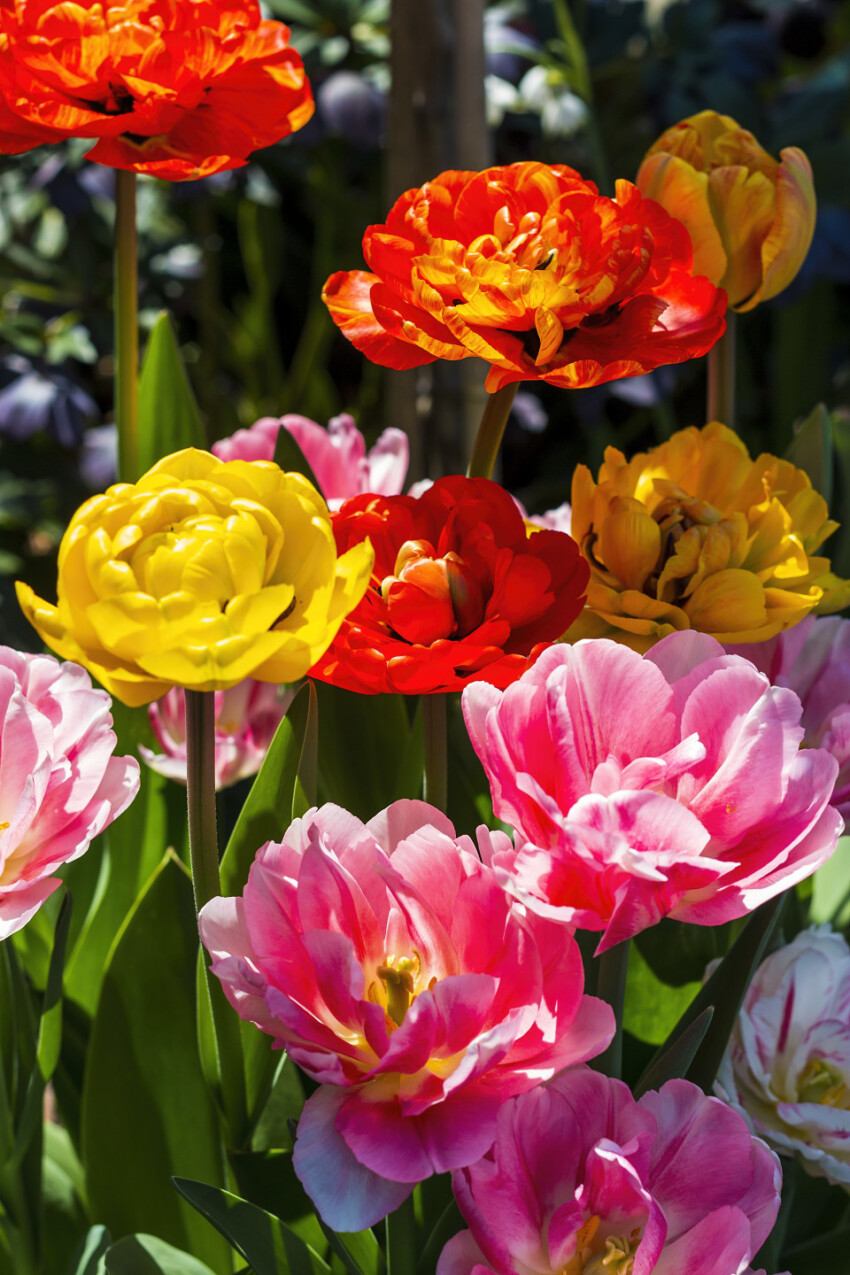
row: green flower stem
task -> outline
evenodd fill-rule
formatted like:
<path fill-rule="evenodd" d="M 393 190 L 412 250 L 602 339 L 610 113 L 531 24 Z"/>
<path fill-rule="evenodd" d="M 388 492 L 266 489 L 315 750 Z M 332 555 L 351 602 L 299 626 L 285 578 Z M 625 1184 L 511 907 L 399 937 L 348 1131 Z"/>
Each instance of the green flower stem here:
<path fill-rule="evenodd" d="M 433 693 L 422 696 L 423 708 L 424 759 L 424 799 L 431 805 L 445 812 L 447 797 L 447 710 L 445 693 Z"/>
<path fill-rule="evenodd" d="M 185 689 L 189 847 L 196 913 L 212 899 L 221 895 L 216 821 L 215 760 L 215 718 L 214 693 Z M 240 1146 L 248 1124 L 244 1069 L 239 1020 L 227 1002 L 218 979 L 211 974 L 205 957 L 204 962 L 220 1071 L 222 1098 L 232 1145 Z"/>
<path fill-rule="evenodd" d="M 116 169 L 116 195 L 114 273 L 114 307 L 115 415 L 118 437 L 118 473 L 121 481 L 135 482 L 139 478 L 138 429 L 138 283 L 136 205 L 136 173 Z"/>
<path fill-rule="evenodd" d="M 489 395 L 478 429 L 467 471 L 467 476 L 491 478 L 509 415 L 518 387 L 518 383 L 512 383 Z"/>
<path fill-rule="evenodd" d="M 726 317 L 726 332 L 708 353 L 708 381 L 707 422 L 718 421 L 735 430 L 736 333 L 736 314 L 732 311 L 728 311 Z"/>
<path fill-rule="evenodd" d="M 623 1012 L 629 956 L 630 940 L 626 940 L 605 951 L 598 959 L 598 980 L 595 994 L 612 1006 L 615 1018 L 615 1036 L 606 1051 L 591 1061 L 591 1065 L 597 1070 L 610 1077 L 620 1079 L 622 1070 Z"/>
<path fill-rule="evenodd" d="M 417 1264 L 415 1213 L 413 1192 L 393 1213 L 386 1217 L 386 1241 L 387 1275 L 415 1275 Z"/>

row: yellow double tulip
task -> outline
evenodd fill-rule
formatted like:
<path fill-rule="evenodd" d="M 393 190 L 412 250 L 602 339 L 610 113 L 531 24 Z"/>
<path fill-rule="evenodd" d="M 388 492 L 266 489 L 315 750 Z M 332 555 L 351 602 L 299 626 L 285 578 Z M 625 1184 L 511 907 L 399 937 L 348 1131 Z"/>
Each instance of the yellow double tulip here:
<path fill-rule="evenodd" d="M 794 279 L 806 256 L 815 230 L 816 204 L 810 164 L 804 153 L 796 147 L 785 148 L 777 162 L 733 118 L 705 110 L 668 129 L 648 151 L 635 180 L 642 194 L 655 200 L 688 228 L 694 251 L 694 274 L 704 275 L 727 292 L 730 309 L 743 312 L 778 294 Z"/>
<path fill-rule="evenodd" d="M 616 448 L 608 448 L 596 483 L 585 465 L 576 467 L 572 490 L 572 533 L 592 567 L 586 608 L 567 633 L 567 640 L 601 636 L 617 639 L 642 652 L 672 631 L 693 628 L 728 643 L 760 642 L 797 623 L 811 611 L 838 611 L 850 602 L 850 583 L 831 575 L 827 558 L 813 556 L 837 524 L 829 520 L 825 500 L 813 490 L 806 474 L 788 461 L 765 453 L 753 461 L 738 436 L 720 423 L 679 431 L 665 443 L 628 461 Z"/>
<path fill-rule="evenodd" d="M 39 599 L 28 585 L 16 585 L 21 607 L 46 644 L 63 657 L 86 666 L 118 700 L 132 706 L 149 703 L 175 685 L 197 690 L 224 690 L 249 676 L 266 682 L 288 682 L 303 676 L 330 644 L 344 618 L 362 598 L 370 578 L 374 555 L 367 540 L 338 558 L 327 505 L 312 485 L 299 474 L 285 473 L 272 462 L 221 461 L 206 452 L 188 449 L 161 460 L 135 484 L 118 484 L 86 502 L 74 515 L 60 545 L 57 605 Z"/>

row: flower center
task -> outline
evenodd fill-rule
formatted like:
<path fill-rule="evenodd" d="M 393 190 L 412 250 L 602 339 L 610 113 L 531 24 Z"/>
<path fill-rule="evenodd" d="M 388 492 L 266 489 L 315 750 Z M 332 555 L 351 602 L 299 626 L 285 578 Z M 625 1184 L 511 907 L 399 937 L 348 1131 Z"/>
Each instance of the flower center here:
<path fill-rule="evenodd" d="M 629 1236 L 608 1236 L 603 1239 L 598 1234 L 600 1218 L 594 1214 L 584 1224 L 577 1235 L 575 1254 L 563 1269 L 560 1275 L 633 1275 L 636 1249 L 641 1237 L 640 1227 L 634 1229 Z"/>
<path fill-rule="evenodd" d="M 798 1099 L 802 1102 L 811 1102 L 830 1107 L 850 1110 L 850 1090 L 840 1074 L 833 1069 L 825 1060 L 814 1055 L 807 1063 L 800 1076 L 798 1084 Z"/>
<path fill-rule="evenodd" d="M 398 553 L 393 574 L 385 577 L 380 584 L 380 593 L 387 607 L 387 617 L 390 626 L 403 640 L 427 646 L 440 639 L 465 637 L 482 623 L 485 605 L 482 591 L 475 577 L 457 553 L 451 550 L 439 558 L 434 547 L 428 540 L 409 540 L 402 545 Z"/>
<path fill-rule="evenodd" d="M 386 1002 L 385 1008 L 388 1016 L 396 1026 L 401 1026 L 411 1002 L 415 995 L 415 983 L 420 970 L 420 963 L 418 955 L 414 954 L 413 958 L 388 956 L 386 962 L 377 969 L 378 975 L 384 986 Z"/>

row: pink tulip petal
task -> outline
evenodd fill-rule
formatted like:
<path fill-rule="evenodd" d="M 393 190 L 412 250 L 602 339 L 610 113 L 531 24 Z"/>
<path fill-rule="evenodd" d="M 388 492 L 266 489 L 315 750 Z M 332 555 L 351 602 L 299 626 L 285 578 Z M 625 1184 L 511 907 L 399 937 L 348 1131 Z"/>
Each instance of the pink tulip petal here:
<path fill-rule="evenodd" d="M 394 1211 L 410 1194 L 413 1183 L 388 1180 L 371 1171 L 358 1161 L 336 1129 L 337 1113 L 347 1098 L 346 1091 L 322 1087 L 307 1100 L 300 1117 L 293 1156 L 293 1168 L 326 1224 L 337 1232 L 357 1232 L 375 1224 L 388 1213 Z"/>

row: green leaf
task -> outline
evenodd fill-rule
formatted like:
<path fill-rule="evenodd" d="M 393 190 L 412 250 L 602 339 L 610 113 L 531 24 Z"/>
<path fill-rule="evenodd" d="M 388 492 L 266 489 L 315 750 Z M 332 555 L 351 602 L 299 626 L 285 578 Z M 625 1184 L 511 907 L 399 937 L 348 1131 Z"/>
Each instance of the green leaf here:
<path fill-rule="evenodd" d="M 67 1275 L 97 1275 L 103 1270 L 102 1259 L 112 1243 L 111 1237 L 107 1229 L 101 1224 L 92 1226 L 74 1257 L 67 1271 Z"/>
<path fill-rule="evenodd" d="M 844 1227 L 822 1237 L 787 1250 L 783 1255 L 783 1263 L 789 1267 L 793 1275 L 824 1275 L 828 1272 L 846 1270 L 848 1253 L 850 1249 L 850 1227 Z"/>
<path fill-rule="evenodd" d="M 689 1024 L 666 1051 L 655 1055 L 633 1089 L 634 1096 L 638 1098 L 645 1092 L 658 1089 L 668 1080 L 682 1077 L 686 1075 L 701 1044 L 705 1037 L 714 1015 L 714 1006 L 708 1006 L 694 1021 Z"/>
<path fill-rule="evenodd" d="M 638 1038 L 651 1044 L 658 1045 L 663 1043 L 699 990 L 701 983 L 691 982 L 673 988 L 657 978 L 634 943 L 630 947 L 624 1011 L 624 1028 Z"/>
<path fill-rule="evenodd" d="M 229 1271 L 229 1255 L 220 1240 L 170 1189 L 171 1173 L 199 1174 L 214 1181 L 221 1174 L 222 1153 L 217 1115 L 201 1071 L 196 1038 L 195 979 L 198 947 L 197 926 L 190 879 L 183 865 L 168 852 L 117 937 L 104 979 L 92 1031 L 83 1092 L 82 1149 L 92 1215 L 101 1219 L 116 1235 L 155 1231 L 165 1240 L 193 1253 L 218 1271 Z"/>
<path fill-rule="evenodd" d="M 28 1150 L 34 1136 L 41 1133 L 45 1084 L 51 1079 L 59 1059 L 62 1040 L 62 984 L 67 938 L 71 915 L 71 897 L 66 891 L 56 924 L 54 945 L 40 1017 L 36 1049 L 36 1065 L 30 1073 L 23 1107 L 18 1120 L 15 1135 L 15 1151 L 10 1163 L 17 1168 Z"/>
<path fill-rule="evenodd" d="M 278 1218 L 226 1191 L 203 1183 L 174 1177 L 174 1185 L 185 1198 L 226 1237 L 239 1254 L 251 1265 L 257 1275 L 317 1275 L 329 1275 L 330 1268 L 319 1255 Z"/>
<path fill-rule="evenodd" d="M 137 1234 L 124 1237 L 107 1250 L 104 1260 L 104 1268 L 107 1275 L 213 1275 L 209 1267 L 197 1259 L 152 1235 Z"/>
<path fill-rule="evenodd" d="M 465 1224 L 456 1201 L 452 1199 L 443 1212 L 424 1246 L 416 1268 L 423 1275 L 429 1275 L 435 1269 L 437 1261 L 448 1240 L 463 1228 Z M 365 1271 L 363 1275 L 373 1275 Z"/>
<path fill-rule="evenodd" d="M 320 786 L 323 800 L 337 802 L 365 822 L 398 798 L 421 796 L 422 757 L 421 727 L 410 723 L 405 697 L 398 695 L 362 695 L 319 682 L 317 688 L 321 729 L 318 760 Z"/>
<path fill-rule="evenodd" d="M 187 378 L 169 314 L 163 311 L 156 320 L 148 339 L 141 370 L 138 395 L 139 470 L 143 473 L 164 456 L 187 447 L 206 448 L 205 434 L 195 399 Z"/>
<path fill-rule="evenodd" d="M 651 1069 L 708 1007 L 713 1005 L 715 1013 L 686 1077 L 706 1092 L 710 1092 L 747 988 L 761 960 L 784 901 L 784 895 L 780 894 L 763 905 L 752 914 L 730 950 L 709 978 L 650 1063 Z"/>
<path fill-rule="evenodd" d="M 185 790 L 142 764 L 139 793 L 131 805 L 81 859 L 71 864 L 64 876 L 76 899 L 80 897 L 78 882 L 82 876 L 84 897 L 91 902 L 67 960 L 65 993 L 93 1015 L 110 948 L 117 933 L 160 862 L 165 848 L 171 845 L 180 851 L 185 837 L 186 813 Z M 131 709 L 113 700 L 112 711 L 118 741 L 117 752 L 135 755 L 140 742 L 153 742 L 146 712 L 142 709 Z M 100 876 L 91 881 L 97 860 L 100 855 Z"/>
<path fill-rule="evenodd" d="M 831 922 L 835 928 L 842 929 L 850 922 L 850 836 L 841 836 L 835 850 L 813 877 L 813 890 L 811 898 L 809 919 L 811 923 Z"/>
<path fill-rule="evenodd" d="M 836 467 L 834 508 L 846 511 L 850 505 L 850 412 L 842 409 L 832 413 L 832 425 Z M 846 576 L 850 573 L 850 518 L 844 516 L 841 525 L 828 542 L 827 549 L 831 558 L 833 570 L 839 575 Z"/>
<path fill-rule="evenodd" d="M 297 693 L 276 732 L 262 766 L 253 783 L 229 841 L 221 863 L 222 894 L 229 895 L 240 894 L 247 880 L 250 867 L 259 848 L 269 840 L 280 840 L 288 826 L 297 777 L 305 758 L 305 748 L 315 728 L 316 697 L 312 682 L 307 682 Z"/>
<path fill-rule="evenodd" d="M 317 1215 L 317 1220 L 331 1248 L 351 1275 L 383 1275 L 386 1269 L 384 1255 L 372 1229 L 353 1233 L 339 1233 L 331 1231 Z"/>
<path fill-rule="evenodd" d="M 833 486 L 833 455 L 834 449 L 831 419 L 826 407 L 821 403 L 796 427 L 794 437 L 785 454 L 787 459 L 805 471 L 811 481 L 813 488 L 822 495 L 828 506 L 832 504 Z"/>
<path fill-rule="evenodd" d="M 709 926 L 691 925 L 664 917 L 660 922 L 636 935 L 634 942 L 653 974 L 664 984 L 671 987 L 680 987 L 695 982 L 702 982 L 705 970 L 710 962 L 725 957 L 730 944 L 731 925 Z"/>
<path fill-rule="evenodd" d="M 43 1081 L 47 1082 L 52 1076 L 60 1056 L 62 1029 L 62 992 L 66 947 L 72 912 L 72 899 L 70 893 L 66 892 L 57 919 L 54 940 L 54 945 L 41 1012 L 36 1054 L 38 1066 Z"/>
<path fill-rule="evenodd" d="M 88 1226 L 84 1205 L 84 1182 L 82 1170 L 66 1130 L 52 1121 L 46 1121 L 44 1127 L 44 1154 L 42 1168 L 42 1204 L 44 1209 L 41 1236 L 43 1251 L 43 1270 L 51 1272 L 65 1271 L 69 1252 L 75 1252 L 81 1236 L 85 1236 Z"/>
<path fill-rule="evenodd" d="M 312 468 L 295 437 L 282 425 L 277 436 L 273 459 L 285 472 L 298 472 L 308 479 L 319 492 L 324 495 Z"/>

